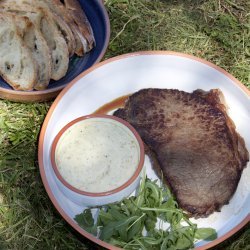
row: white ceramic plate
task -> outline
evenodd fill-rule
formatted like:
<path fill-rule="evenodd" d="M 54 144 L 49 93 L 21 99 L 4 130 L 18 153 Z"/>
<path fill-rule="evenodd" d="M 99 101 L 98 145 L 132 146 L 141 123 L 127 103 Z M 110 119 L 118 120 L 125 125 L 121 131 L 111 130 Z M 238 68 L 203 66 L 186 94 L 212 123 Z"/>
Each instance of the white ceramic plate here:
<path fill-rule="evenodd" d="M 89 114 L 93 112 L 101 106 L 121 96 L 132 93 L 141 89 L 150 87 L 159 88 L 174 88 L 190 92 L 198 88 L 205 90 L 209 90 L 212 88 L 220 88 L 224 94 L 227 103 L 229 107 L 229 114 L 235 123 L 238 132 L 244 137 L 248 151 L 250 148 L 250 132 L 249 128 L 250 120 L 250 91 L 239 82 L 232 76 L 220 68 L 208 62 L 189 55 L 171 52 L 138 52 L 140 53 L 129 54 L 113 58 L 98 64 L 94 66 L 79 76 L 61 92 L 53 104 L 49 111 L 42 128 L 39 141 L 39 164 L 41 176 L 48 195 L 56 208 L 66 221 L 81 234 L 100 245 L 110 249 L 117 249 L 89 234 L 77 225 L 73 218 L 77 214 L 83 211 L 84 207 L 81 207 L 73 203 L 64 196 L 58 188 L 55 181 L 55 176 L 50 161 L 50 152 L 52 141 L 61 128 L 70 121 L 80 116 Z M 246 224 L 250 219 L 250 163 L 248 167 L 244 170 L 236 192 L 228 205 L 223 206 L 222 211 L 214 213 L 206 219 L 201 219 L 194 221 L 201 227 L 205 226 L 216 228 L 218 235 L 218 239 L 212 242 L 205 242 L 201 241 L 196 244 L 197 249 L 204 249 L 216 245 L 230 236 Z M 147 175 L 155 179 L 156 177 L 148 161 L 146 161 Z"/>

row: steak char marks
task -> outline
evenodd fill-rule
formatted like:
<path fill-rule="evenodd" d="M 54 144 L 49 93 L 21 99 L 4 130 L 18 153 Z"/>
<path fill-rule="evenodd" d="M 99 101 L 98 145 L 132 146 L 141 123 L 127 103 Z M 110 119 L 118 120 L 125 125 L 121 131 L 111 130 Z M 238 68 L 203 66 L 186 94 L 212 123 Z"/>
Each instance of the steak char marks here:
<path fill-rule="evenodd" d="M 205 217 L 215 211 L 219 211 L 221 207 L 229 202 L 237 187 L 243 169 L 246 165 L 249 157 L 244 141 L 236 131 L 234 123 L 229 117 L 223 104 L 223 95 L 218 89 L 214 89 L 207 92 L 197 90 L 192 93 L 171 89 L 144 89 L 135 93 L 129 97 L 123 109 L 119 109 L 113 114 L 127 121 L 137 130 L 144 142 L 151 152 L 150 156 L 154 155 L 154 163 L 156 159 L 158 164 L 153 164 L 160 177 L 161 170 L 162 171 L 166 182 L 169 186 L 174 194 L 180 207 L 187 211 L 191 216 L 198 217 Z"/>

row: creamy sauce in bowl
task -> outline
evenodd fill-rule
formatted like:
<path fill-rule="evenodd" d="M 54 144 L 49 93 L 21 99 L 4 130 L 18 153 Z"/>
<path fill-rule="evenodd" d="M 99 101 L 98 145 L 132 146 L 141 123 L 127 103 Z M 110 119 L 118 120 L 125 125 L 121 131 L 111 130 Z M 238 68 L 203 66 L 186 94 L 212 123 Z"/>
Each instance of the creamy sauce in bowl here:
<path fill-rule="evenodd" d="M 58 138 L 54 150 L 54 164 L 60 176 L 71 186 L 81 191 L 93 193 L 101 193 L 110 191 L 118 188 L 125 184 L 135 173 L 139 164 L 141 155 L 139 142 L 133 132 L 125 125 L 114 119 L 98 117 L 80 120 L 66 128 Z"/>

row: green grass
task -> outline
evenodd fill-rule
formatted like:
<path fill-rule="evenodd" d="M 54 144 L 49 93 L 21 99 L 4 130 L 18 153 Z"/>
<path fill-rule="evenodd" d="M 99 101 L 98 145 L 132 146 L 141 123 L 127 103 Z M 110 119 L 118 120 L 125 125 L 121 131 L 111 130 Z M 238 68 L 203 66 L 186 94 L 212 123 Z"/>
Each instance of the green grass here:
<path fill-rule="evenodd" d="M 112 33 L 111 41 L 106 58 L 114 55 L 141 50 L 169 50 L 182 52 L 194 55 L 208 60 L 227 70 L 244 83 L 249 86 L 250 82 L 250 3 L 249 1 L 237 1 L 237 9 L 232 2 L 212 0 L 206 1 L 191 0 L 179 1 L 176 0 L 164 1 L 155 0 L 147 1 L 106 0 L 106 4 L 110 13 Z"/>
<path fill-rule="evenodd" d="M 182 1 L 166 0 L 106 0 L 105 3 L 110 16 L 111 26 L 111 41 L 105 58 L 125 53 L 141 50 L 166 50 L 177 51 L 191 54 L 208 60 L 227 70 L 250 88 L 250 2 L 243 0 L 209 0 L 205 1 L 191 0 Z M 27 249 L 95 249 L 94 245 L 76 234 L 72 229 L 61 217 L 54 208 L 43 187 L 38 170 L 37 155 L 37 140 L 42 123 L 51 103 L 29 104 L 23 104 L 0 100 L 0 249 L 22 250 Z M 250 249 L 250 224 L 215 249 Z"/>

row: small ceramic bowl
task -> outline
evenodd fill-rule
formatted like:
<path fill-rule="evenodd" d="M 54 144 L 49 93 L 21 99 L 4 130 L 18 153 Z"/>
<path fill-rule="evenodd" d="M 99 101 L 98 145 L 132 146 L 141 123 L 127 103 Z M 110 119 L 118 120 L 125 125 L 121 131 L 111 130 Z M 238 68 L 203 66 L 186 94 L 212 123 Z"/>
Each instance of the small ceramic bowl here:
<path fill-rule="evenodd" d="M 142 171 L 144 162 L 144 148 L 142 140 L 134 128 L 127 122 L 117 117 L 106 115 L 91 115 L 78 118 L 70 122 L 59 131 L 52 144 L 51 153 L 51 161 L 56 177 L 58 186 L 67 197 L 76 204 L 90 206 L 98 206 L 119 201 L 128 196 L 136 189 L 140 181 Z"/>

